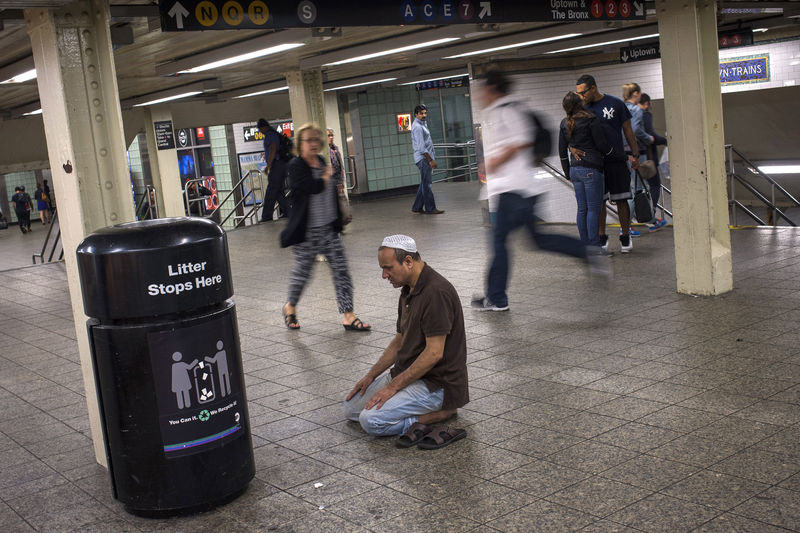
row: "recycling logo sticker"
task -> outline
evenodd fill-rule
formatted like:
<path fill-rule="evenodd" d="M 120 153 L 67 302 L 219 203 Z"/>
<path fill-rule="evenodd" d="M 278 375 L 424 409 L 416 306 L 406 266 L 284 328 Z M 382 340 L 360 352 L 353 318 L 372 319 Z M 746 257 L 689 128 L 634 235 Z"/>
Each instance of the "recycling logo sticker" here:
<path fill-rule="evenodd" d="M 150 350 L 164 451 L 168 457 L 188 455 L 221 444 L 241 432 L 244 409 L 241 390 L 243 384 L 239 383 L 237 376 L 241 376 L 240 359 L 232 350 L 238 349 L 230 318 L 223 317 L 200 325 L 147 334 Z"/>

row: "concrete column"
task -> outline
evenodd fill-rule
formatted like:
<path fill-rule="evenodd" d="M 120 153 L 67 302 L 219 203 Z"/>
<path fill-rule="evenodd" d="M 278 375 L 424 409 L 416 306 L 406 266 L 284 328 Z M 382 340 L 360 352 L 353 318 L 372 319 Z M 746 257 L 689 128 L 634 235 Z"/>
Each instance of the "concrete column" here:
<path fill-rule="evenodd" d="M 322 154 L 328 161 L 329 155 L 327 138 L 324 134 L 326 127 L 324 97 L 322 85 L 322 72 L 320 68 L 309 70 L 288 72 L 285 77 L 289 88 L 290 107 L 295 130 L 304 124 L 310 122 L 317 124 L 323 132 L 322 139 Z"/>
<path fill-rule="evenodd" d="M 58 9 L 25 9 L 25 18 L 33 52 L 54 189 L 57 193 L 59 217 L 67 274 L 96 459 L 102 465 L 106 464 L 105 453 L 81 292 L 74 251 L 85 235 L 106 226 L 134 220 L 134 210 L 109 28 L 110 18 L 108 1 L 100 0 L 80 0 Z"/>
<path fill-rule="evenodd" d="M 672 203 L 674 211 L 674 234 L 678 293 L 703 295 L 716 295 L 732 290 L 733 284 L 724 153 L 723 118 L 719 77 L 716 20 L 716 2 L 703 0 L 657 0 L 656 5 L 659 29 L 672 188 Z"/>
<path fill-rule="evenodd" d="M 172 125 L 172 115 L 170 109 L 166 106 L 149 106 L 144 109 L 144 118 L 150 167 L 153 185 L 156 190 L 159 208 L 159 217 L 171 217 L 186 216 L 183 196 L 176 148 L 159 150 L 156 144 L 154 122 L 169 121 Z"/>

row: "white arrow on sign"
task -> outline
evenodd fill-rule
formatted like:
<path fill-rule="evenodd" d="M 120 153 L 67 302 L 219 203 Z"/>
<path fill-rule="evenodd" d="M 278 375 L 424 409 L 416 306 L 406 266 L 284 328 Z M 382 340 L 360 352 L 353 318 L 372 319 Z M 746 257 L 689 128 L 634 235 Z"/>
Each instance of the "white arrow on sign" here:
<path fill-rule="evenodd" d="M 623 62 L 627 62 L 628 58 L 628 56 L 626 52 L 623 52 L 621 56 L 621 58 Z"/>
<path fill-rule="evenodd" d="M 635 12 L 635 16 L 643 16 L 644 14 L 644 7 L 642 3 L 634 1 L 633 4 Z"/>
<path fill-rule="evenodd" d="M 168 16 L 176 19 L 176 25 L 178 29 L 183 29 L 183 21 L 184 17 L 188 17 L 189 12 L 180 2 L 176 2 L 173 6 L 168 12 Z"/>
<path fill-rule="evenodd" d="M 491 6 L 491 2 L 485 1 L 481 1 L 483 2 L 480 2 L 481 11 L 479 13 L 479 19 L 483 19 L 486 16 L 492 16 Z"/>

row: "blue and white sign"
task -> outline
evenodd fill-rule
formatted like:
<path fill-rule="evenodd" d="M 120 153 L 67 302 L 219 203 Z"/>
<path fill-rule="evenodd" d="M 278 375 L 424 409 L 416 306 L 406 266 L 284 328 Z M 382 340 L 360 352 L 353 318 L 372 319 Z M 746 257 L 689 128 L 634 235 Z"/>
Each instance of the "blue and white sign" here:
<path fill-rule="evenodd" d="M 735 58 L 728 59 L 720 62 L 719 66 L 720 74 L 720 84 L 725 85 L 765 82 L 770 80 L 769 58 L 769 54 Z"/>

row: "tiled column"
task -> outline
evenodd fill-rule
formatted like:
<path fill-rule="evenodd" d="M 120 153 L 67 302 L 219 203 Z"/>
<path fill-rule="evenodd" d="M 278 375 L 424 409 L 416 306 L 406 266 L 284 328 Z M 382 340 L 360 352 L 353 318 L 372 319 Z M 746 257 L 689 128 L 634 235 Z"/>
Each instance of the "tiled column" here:
<path fill-rule="evenodd" d="M 674 235 L 678 292 L 687 294 L 716 295 L 732 290 L 732 267 L 724 154 L 723 119 L 718 64 L 716 2 L 701 0 L 657 0 L 656 4 L 660 41 L 674 215 Z"/>
<path fill-rule="evenodd" d="M 156 144 L 154 122 L 172 121 L 171 111 L 165 106 L 145 107 L 144 117 L 150 166 L 153 184 L 156 190 L 158 201 L 160 217 L 172 217 L 185 216 L 185 211 L 176 148 L 158 150 Z"/>
<path fill-rule="evenodd" d="M 69 286 L 95 453 L 98 462 L 105 465 L 106 460 L 83 305 L 75 251 L 81 240 L 89 233 L 106 226 L 134 220 L 134 211 L 113 56 L 109 30 L 110 18 L 108 1 L 100 0 L 76 1 L 56 10 L 38 9 L 25 9 L 25 19 L 33 51 L 54 188 L 57 192 L 59 219 Z"/>
<path fill-rule="evenodd" d="M 296 130 L 305 123 L 312 122 L 318 125 L 323 132 L 322 139 L 321 153 L 328 161 L 329 153 L 326 136 L 324 133 L 326 129 L 325 110 L 322 83 L 322 72 L 320 68 L 309 70 L 287 72 L 285 77 L 289 88 L 289 97 L 293 123 Z M 294 138 L 295 144 L 299 141 Z"/>

